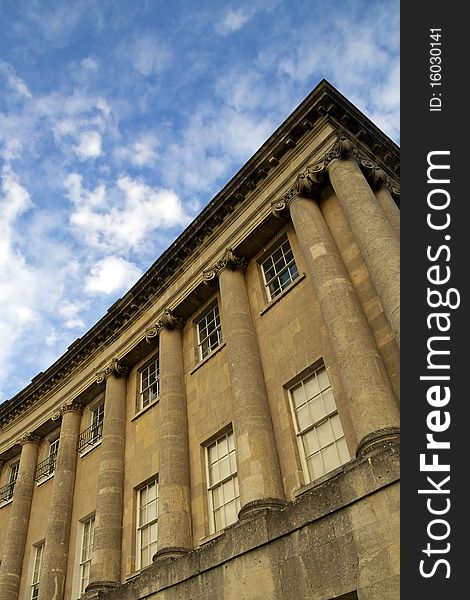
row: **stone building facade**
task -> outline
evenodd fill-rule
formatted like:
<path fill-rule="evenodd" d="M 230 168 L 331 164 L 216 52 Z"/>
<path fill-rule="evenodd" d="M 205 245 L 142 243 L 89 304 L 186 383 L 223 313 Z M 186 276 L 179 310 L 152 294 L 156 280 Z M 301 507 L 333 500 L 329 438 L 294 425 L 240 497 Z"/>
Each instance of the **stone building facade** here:
<path fill-rule="evenodd" d="M 75 600 L 79 598 L 109 600 L 289 600 L 389 600 L 398 598 L 399 499 L 399 274 L 398 147 L 326 81 L 322 81 L 134 286 L 56 362 L 0 408 L 0 600 Z"/>

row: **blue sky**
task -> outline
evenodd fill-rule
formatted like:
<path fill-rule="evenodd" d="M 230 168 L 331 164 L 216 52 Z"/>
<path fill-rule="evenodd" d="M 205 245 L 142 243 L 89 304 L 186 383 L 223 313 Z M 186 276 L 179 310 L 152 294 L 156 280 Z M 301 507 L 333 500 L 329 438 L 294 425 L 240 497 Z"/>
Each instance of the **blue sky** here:
<path fill-rule="evenodd" d="M 122 296 L 316 85 L 325 77 L 398 144 L 399 138 L 399 1 L 244 0 L 240 1 L 202 0 L 0 0 L 0 402 L 15 395 L 38 373 L 54 362 L 76 338 L 88 330 L 117 298 Z"/>

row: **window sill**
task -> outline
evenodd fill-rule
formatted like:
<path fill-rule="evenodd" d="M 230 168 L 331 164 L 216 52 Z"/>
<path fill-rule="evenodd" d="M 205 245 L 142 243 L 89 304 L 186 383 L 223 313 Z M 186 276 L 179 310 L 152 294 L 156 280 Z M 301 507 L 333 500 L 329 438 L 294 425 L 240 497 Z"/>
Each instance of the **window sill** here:
<path fill-rule="evenodd" d="M 8 500 L 0 504 L 0 509 L 12 503 L 13 501 L 13 497 Z"/>
<path fill-rule="evenodd" d="M 302 273 L 287 287 L 277 296 L 272 300 L 260 311 L 259 316 L 264 315 L 268 311 L 280 300 L 298 284 L 306 278 L 305 273 Z"/>
<path fill-rule="evenodd" d="M 101 439 L 92 446 L 81 452 L 79 452 L 81 458 L 82 458 L 86 455 L 92 451 L 102 443 L 102 441 Z"/>
<path fill-rule="evenodd" d="M 138 411 L 130 420 L 133 421 L 139 417 L 148 410 L 154 406 L 159 403 L 159 398 L 157 398 L 154 400 L 146 406 Z"/>
<path fill-rule="evenodd" d="M 327 473 L 311 482 L 308 483 L 294 491 L 294 497 L 298 497 L 325 482 L 337 476 L 342 473 L 350 467 L 350 463 L 355 461 L 352 458 L 351 460 L 341 465 L 335 469 Z"/>
<path fill-rule="evenodd" d="M 223 348 L 225 347 L 226 343 L 227 342 L 222 342 L 210 355 L 206 357 L 197 364 L 189 373 L 191 375 L 195 372 L 201 367 L 215 355 Z"/>
<path fill-rule="evenodd" d="M 38 487 L 45 483 L 54 477 L 55 472 L 52 473 L 42 478 L 41 479 L 41 480 L 36 483 L 37 488 Z"/>
<path fill-rule="evenodd" d="M 221 536 L 224 532 L 226 528 L 223 529 L 218 531 L 207 536 L 203 538 L 201 538 L 200 537 L 198 546 L 200 547 L 204 545 Z"/>

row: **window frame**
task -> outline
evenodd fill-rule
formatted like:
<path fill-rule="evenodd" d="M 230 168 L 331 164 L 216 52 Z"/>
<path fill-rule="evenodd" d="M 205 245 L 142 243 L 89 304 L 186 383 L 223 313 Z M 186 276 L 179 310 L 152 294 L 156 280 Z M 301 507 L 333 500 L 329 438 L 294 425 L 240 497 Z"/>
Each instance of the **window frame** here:
<path fill-rule="evenodd" d="M 229 429 L 205 445 L 206 478 L 209 519 L 209 532 L 211 535 L 222 531 L 237 521 L 240 508 L 240 498 L 238 480 L 238 467 L 235 444 L 235 440 L 233 430 Z M 233 479 L 236 492 L 234 497 L 236 508 L 236 518 L 222 527 L 218 529 L 216 521 L 216 511 L 228 505 L 232 500 L 221 505 L 217 508 L 214 508 L 214 490 L 219 489 L 223 490 L 223 486 Z M 211 466 L 220 462 L 225 456 L 229 456 L 229 461 L 230 473 L 214 482 L 211 481 Z M 210 449 L 215 445 L 219 444 L 225 437 L 228 451 L 226 455 L 219 457 L 215 464 L 210 462 Z M 231 469 L 230 454 L 234 455 L 235 470 Z M 230 449 L 229 439 L 232 440 L 233 449 Z M 226 518 L 224 509 L 224 519 Z"/>
<path fill-rule="evenodd" d="M 222 327 L 221 320 L 221 316 L 218 302 L 214 300 L 199 316 L 195 321 L 196 330 L 197 350 L 198 361 L 201 362 L 208 358 L 222 345 L 223 341 Z M 201 324 L 206 321 L 206 330 L 208 325 L 207 318 L 213 311 L 217 311 L 217 314 L 212 321 L 216 321 L 216 326 L 212 332 L 203 339 L 201 337 Z M 204 355 L 203 346 L 204 342 L 210 339 L 215 332 L 217 335 L 217 342 L 214 346 L 210 343 L 208 351 Z"/>
<path fill-rule="evenodd" d="M 318 480 L 346 464 L 351 458 L 340 416 L 338 410 L 331 383 L 326 366 L 322 363 L 311 370 L 289 387 L 288 392 L 289 402 L 294 429 L 297 440 L 298 448 L 305 484 L 313 483 Z M 301 387 L 305 389 L 305 383 L 314 377 L 318 380 L 319 374 L 324 372 L 328 380 L 329 385 L 323 388 L 318 385 L 319 393 L 309 399 L 304 391 L 305 402 L 297 408 L 309 405 L 315 399 L 321 397 L 323 406 L 325 408 L 322 393 L 330 390 L 334 408 L 325 412 L 323 416 L 314 421 L 311 418 L 311 422 L 302 429 L 299 425 L 293 395 L 294 391 Z M 304 444 L 305 435 L 330 421 L 331 430 L 334 435 L 332 420 L 337 415 L 341 428 L 342 436 L 335 437 L 322 447 L 319 443 L 318 450 L 307 455 Z M 339 464 L 332 469 L 326 470 L 322 453 L 323 450 L 331 445 L 335 446 Z M 323 467 L 323 473 L 314 478 L 310 473 L 308 459 L 317 454 L 320 456 Z M 347 456 L 347 460 L 342 458 L 338 449 L 337 442 L 343 439 Z M 318 432 L 314 433 L 318 438 Z"/>
<path fill-rule="evenodd" d="M 158 532 L 159 489 L 159 479 L 158 476 L 136 489 L 136 520 L 135 524 L 136 528 L 136 567 L 138 571 L 151 565 L 153 556 L 157 552 Z M 155 493 L 155 497 L 145 504 L 147 508 L 151 502 L 155 502 L 155 517 L 141 524 L 142 495 L 143 491 L 148 489 L 154 484 Z M 142 542 L 143 532 L 149 529 L 149 543 L 145 546 L 145 550 L 149 550 L 151 554 L 148 556 L 149 562 L 146 564 L 142 564 L 142 550 L 143 552 Z M 151 533 L 153 524 L 155 527 L 155 539 L 152 539 Z M 152 554 L 152 546 L 156 548 Z"/>
<path fill-rule="evenodd" d="M 31 600 L 37 600 L 39 592 L 39 586 L 42 563 L 44 552 L 45 541 L 33 546 L 35 552 L 34 557 L 32 564 L 31 578 L 29 598 Z"/>
<path fill-rule="evenodd" d="M 272 302 L 276 299 L 296 281 L 301 275 L 295 257 L 293 249 L 288 236 L 285 233 L 281 238 L 274 243 L 269 250 L 262 255 L 257 261 L 259 265 L 265 292 L 268 302 Z M 277 272 L 275 269 L 275 274 L 268 281 L 265 264 L 271 258 L 272 268 L 278 263 L 274 263 L 273 256 L 278 250 L 282 251 L 283 260 L 289 250 L 292 255 L 292 259 L 288 263 L 286 260 L 284 266 Z M 280 276 L 287 271 L 289 272 L 289 281 L 283 287 L 280 283 Z M 280 286 L 278 292 L 274 294 L 269 287 L 276 278 Z M 294 277 L 290 272 L 292 265 L 296 268 Z M 283 250 L 286 243 L 288 246 L 288 251 Z"/>
<path fill-rule="evenodd" d="M 161 388 L 160 379 L 160 371 L 159 356 L 157 352 L 143 367 L 138 369 L 138 399 L 136 408 L 138 412 L 159 401 Z M 155 365 L 155 374 L 156 372 L 155 380 L 145 388 L 145 390 L 142 389 L 144 372 L 153 365 Z M 157 392 L 149 401 L 144 404 L 143 393 L 151 389 L 155 384 L 157 387 Z"/>
<path fill-rule="evenodd" d="M 81 528 L 80 545 L 78 557 L 79 557 L 78 572 L 78 587 L 80 596 L 85 593 L 85 590 L 89 583 L 92 556 L 94 539 L 95 516 L 94 514 L 81 522 Z M 87 541 L 87 545 L 85 548 L 85 533 L 88 525 Z M 83 559 L 85 549 L 87 552 L 87 559 Z M 82 584 L 86 581 L 85 585 Z"/>

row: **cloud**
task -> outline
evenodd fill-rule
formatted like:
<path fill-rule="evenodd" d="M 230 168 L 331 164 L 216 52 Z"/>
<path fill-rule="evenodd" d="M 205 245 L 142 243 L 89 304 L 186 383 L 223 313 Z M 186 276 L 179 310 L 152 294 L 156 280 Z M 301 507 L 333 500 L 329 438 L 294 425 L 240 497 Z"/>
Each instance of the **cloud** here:
<path fill-rule="evenodd" d="M 92 267 L 91 272 L 85 282 L 85 289 L 87 292 L 109 294 L 129 288 L 135 283 L 142 274 L 136 265 L 122 258 L 111 256 L 101 260 Z"/>
<path fill-rule="evenodd" d="M 89 131 L 80 134 L 79 139 L 79 144 L 76 150 L 78 156 L 83 159 L 91 158 L 95 158 L 99 157 L 102 153 L 101 141 L 101 137 L 99 133 L 95 131 Z"/>
<path fill-rule="evenodd" d="M 222 35 L 227 35 L 234 32 L 238 30 L 245 24 L 249 21 L 252 15 L 246 10 L 242 9 L 235 10 L 231 9 L 226 12 L 224 16 L 215 26 L 217 31 Z"/>
<path fill-rule="evenodd" d="M 148 133 L 141 136 L 134 142 L 126 146 L 118 147 L 115 152 L 117 158 L 123 161 L 127 161 L 133 165 L 138 167 L 142 167 L 152 165 L 155 161 L 158 155 L 156 151 L 158 144 L 157 138 L 151 133 Z"/>
<path fill-rule="evenodd" d="M 164 41 L 156 36 L 143 35 L 126 44 L 123 50 L 125 57 L 129 59 L 134 69 L 142 75 L 147 76 L 162 73 L 172 63 L 172 53 L 170 49 Z"/>
<path fill-rule="evenodd" d="M 0 59 L 0 73 L 4 75 L 10 87 L 21 96 L 29 99 L 33 97 L 28 87 L 24 81 L 16 74 L 14 69 L 7 63 Z"/>
<path fill-rule="evenodd" d="M 64 182 L 68 199 L 75 205 L 70 217 L 70 223 L 78 239 L 101 252 L 111 251 L 125 253 L 132 249 L 141 249 L 150 233 L 160 228 L 164 229 L 188 224 L 191 218 L 185 211 L 179 198 L 171 189 L 155 188 L 143 182 L 127 176 L 120 176 L 115 185 L 109 189 L 100 184 L 90 191 L 83 187 L 81 176 L 76 173 L 71 173 Z"/>

